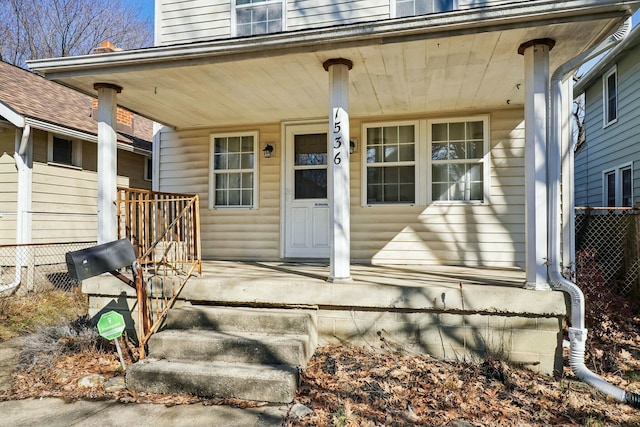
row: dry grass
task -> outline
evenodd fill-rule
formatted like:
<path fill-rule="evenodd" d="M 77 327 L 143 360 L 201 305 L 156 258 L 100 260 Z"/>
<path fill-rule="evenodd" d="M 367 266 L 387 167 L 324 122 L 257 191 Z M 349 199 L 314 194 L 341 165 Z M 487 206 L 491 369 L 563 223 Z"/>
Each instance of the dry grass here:
<path fill-rule="evenodd" d="M 66 319 L 75 319 L 87 313 L 88 307 L 88 298 L 78 290 L 71 292 L 65 292 L 58 290 L 50 290 L 37 293 L 28 294 L 24 296 L 14 296 L 0 298 L 0 342 L 34 332 L 40 328 L 58 325 Z"/>

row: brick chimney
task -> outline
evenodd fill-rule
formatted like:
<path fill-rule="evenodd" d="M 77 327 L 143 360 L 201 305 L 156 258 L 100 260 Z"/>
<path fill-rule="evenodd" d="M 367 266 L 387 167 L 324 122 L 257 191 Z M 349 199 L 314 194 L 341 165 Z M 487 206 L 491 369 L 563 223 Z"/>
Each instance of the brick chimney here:
<path fill-rule="evenodd" d="M 116 126 L 118 131 L 131 135 L 133 135 L 134 129 L 134 113 L 121 107 L 117 107 L 116 114 Z M 91 116 L 95 119 L 97 118 L 98 100 L 94 98 L 92 101 L 92 109 Z"/>
<path fill-rule="evenodd" d="M 96 54 L 108 53 L 113 52 L 120 51 L 121 49 L 115 47 L 115 45 L 111 42 L 107 41 L 103 41 L 99 47 L 94 48 L 93 53 Z"/>

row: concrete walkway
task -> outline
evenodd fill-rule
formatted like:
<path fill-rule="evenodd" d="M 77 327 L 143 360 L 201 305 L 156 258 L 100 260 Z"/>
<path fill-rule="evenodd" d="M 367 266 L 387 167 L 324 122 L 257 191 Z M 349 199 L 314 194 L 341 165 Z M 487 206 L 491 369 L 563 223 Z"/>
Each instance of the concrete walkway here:
<path fill-rule="evenodd" d="M 216 426 L 235 427 L 271 427 L 282 426 L 288 409 L 286 405 L 242 409 L 225 406 L 207 406 L 200 404 L 167 406 L 160 404 L 126 404 L 113 401 L 86 400 L 69 402 L 56 398 L 41 398 L 0 402 L 0 426 L 23 427 L 31 426 L 64 427 L 80 426 L 85 427 L 129 427 L 133 426 L 182 427 Z M 19 339 L 0 342 L 0 391 L 8 390 L 11 386 L 12 374 L 15 368 L 20 345 Z"/>
<path fill-rule="evenodd" d="M 186 426 L 190 427 L 209 426 L 242 427 L 271 427 L 282 426 L 287 410 L 286 406 L 270 406 L 258 408 L 241 409 L 224 406 L 205 406 L 201 404 L 167 406 L 155 404 L 125 404 L 112 401 L 76 401 L 69 403 L 57 398 L 42 398 L 25 400 L 0 402 L 1 425 L 16 427 L 28 426 L 69 427 L 73 426 L 92 427 L 170 426 L 175 427 Z"/>

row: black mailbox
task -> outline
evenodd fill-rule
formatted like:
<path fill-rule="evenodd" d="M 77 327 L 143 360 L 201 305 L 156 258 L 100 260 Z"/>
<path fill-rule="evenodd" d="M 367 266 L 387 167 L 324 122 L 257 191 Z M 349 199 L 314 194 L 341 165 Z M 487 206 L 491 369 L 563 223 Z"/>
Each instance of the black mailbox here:
<path fill-rule="evenodd" d="M 83 280 L 100 274 L 117 270 L 121 268 L 130 266 L 134 264 L 136 260 L 136 256 L 132 245 L 129 239 L 124 238 L 119 240 L 76 251 L 66 253 L 66 260 L 69 276 L 78 280 Z"/>

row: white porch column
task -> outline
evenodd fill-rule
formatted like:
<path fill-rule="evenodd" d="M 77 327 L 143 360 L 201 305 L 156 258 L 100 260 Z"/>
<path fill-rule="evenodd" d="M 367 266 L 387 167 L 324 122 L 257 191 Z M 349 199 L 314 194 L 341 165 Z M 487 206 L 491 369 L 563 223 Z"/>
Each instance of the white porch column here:
<path fill-rule="evenodd" d="M 349 153 L 350 145 L 348 105 L 349 77 L 349 71 L 353 65 L 350 60 L 339 58 L 325 61 L 323 66 L 329 73 L 330 103 L 329 108 L 329 140 L 328 161 L 329 165 L 328 182 L 328 195 L 330 207 L 330 273 L 328 281 L 335 282 L 351 282 L 350 267 L 350 194 Z"/>
<path fill-rule="evenodd" d="M 549 89 L 549 52 L 556 42 L 550 39 L 538 39 L 522 44 L 517 51 L 524 56 L 525 78 L 525 176 L 526 272 L 526 278 L 525 287 L 538 290 L 550 289 L 547 274 L 547 236 L 548 230 L 547 197 L 547 167 L 546 162 Z"/>
<path fill-rule="evenodd" d="M 98 228 L 97 232 L 99 244 L 110 242 L 117 239 L 117 215 L 115 202 L 117 195 L 117 148 L 116 115 L 117 105 L 116 101 L 117 93 L 121 92 L 122 88 L 113 84 L 103 83 L 97 83 L 93 86 L 98 92 L 98 110 L 97 114 L 98 126 L 98 207 L 97 214 Z"/>

